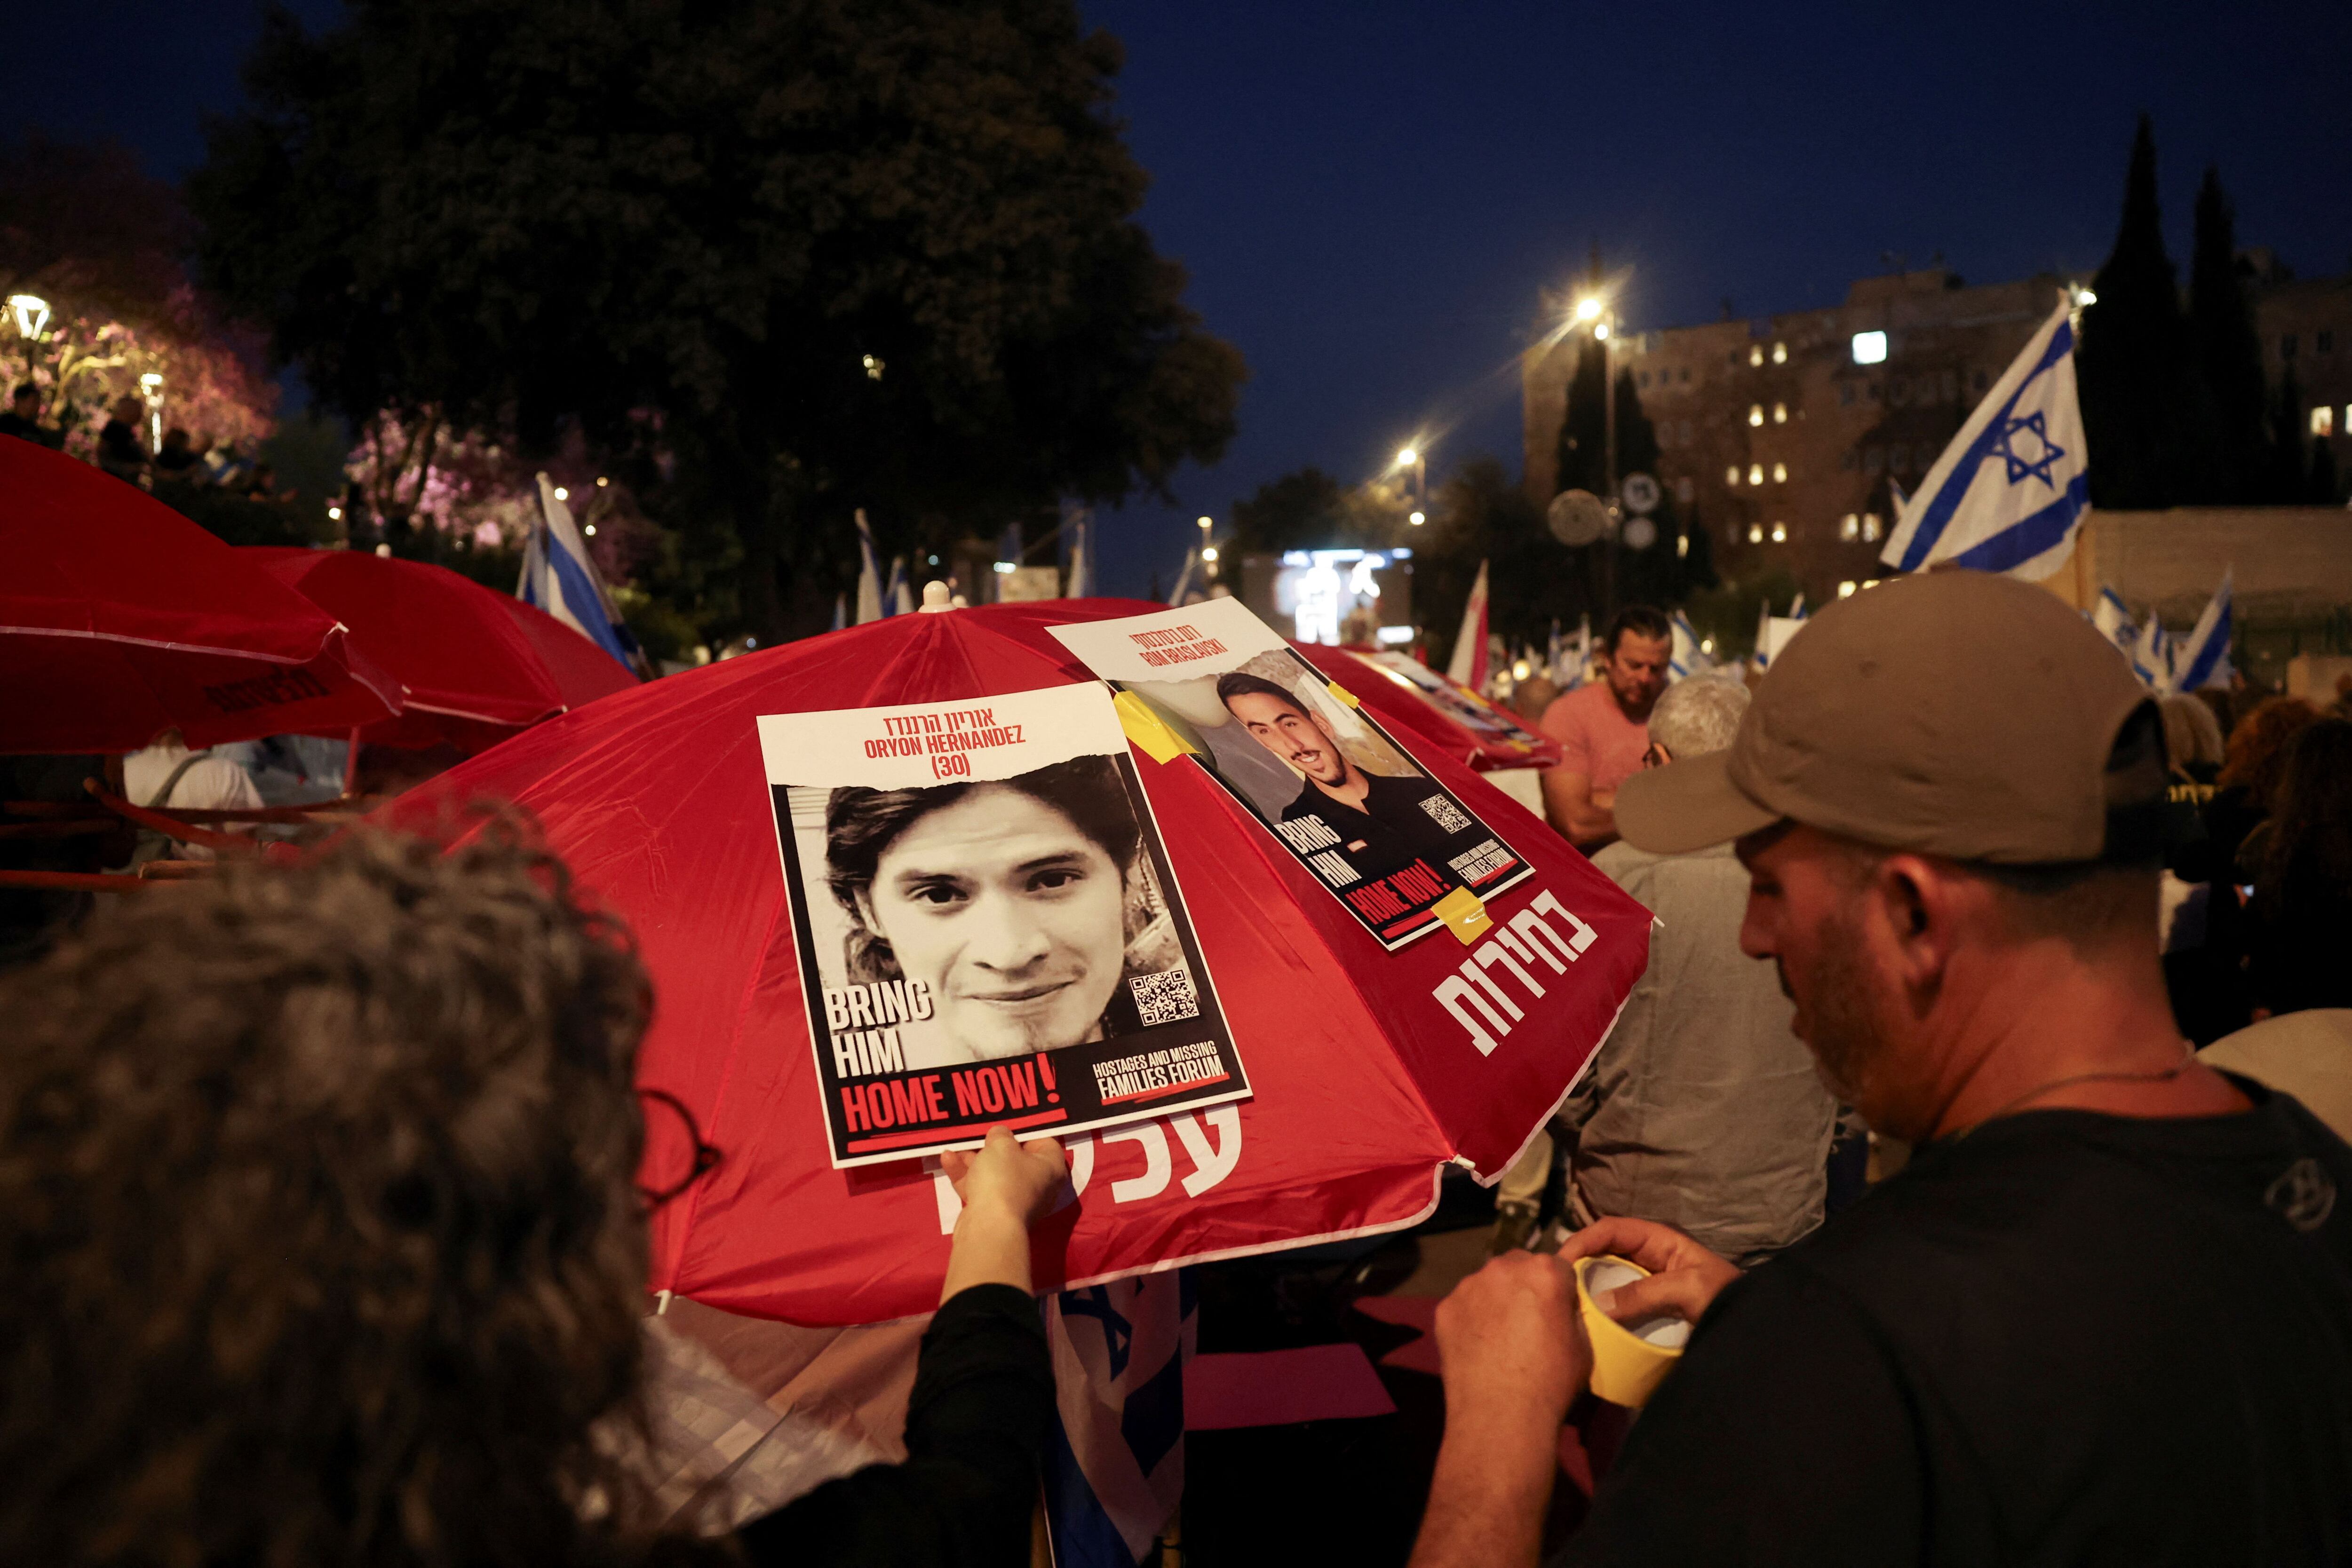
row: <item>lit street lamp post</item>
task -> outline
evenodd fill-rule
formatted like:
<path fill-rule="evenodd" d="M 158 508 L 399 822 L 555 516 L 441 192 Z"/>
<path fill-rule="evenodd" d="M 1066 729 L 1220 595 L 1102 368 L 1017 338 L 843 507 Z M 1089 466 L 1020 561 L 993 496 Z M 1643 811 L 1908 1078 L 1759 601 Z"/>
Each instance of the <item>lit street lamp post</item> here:
<path fill-rule="evenodd" d="M 1411 469 L 1413 479 L 1413 505 L 1408 517 L 1409 525 L 1419 527 L 1426 521 L 1426 455 L 1417 444 L 1402 447 L 1397 454 L 1393 466 L 1398 469 Z"/>

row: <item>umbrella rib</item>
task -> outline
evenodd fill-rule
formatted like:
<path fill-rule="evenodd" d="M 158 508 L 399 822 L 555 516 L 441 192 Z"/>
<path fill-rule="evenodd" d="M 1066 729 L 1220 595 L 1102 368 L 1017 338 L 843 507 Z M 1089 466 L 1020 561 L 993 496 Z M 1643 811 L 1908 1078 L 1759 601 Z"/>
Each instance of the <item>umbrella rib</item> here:
<path fill-rule="evenodd" d="M 229 648 L 88 630 L 0 625 L 0 635 L 16 635 L 74 638 L 154 648 L 167 651 L 245 659 L 289 665 L 306 664 L 319 657 L 334 633 L 349 630 L 338 622 L 322 636 L 319 647 L 308 655 L 298 657 L 270 653 L 253 649 Z"/>

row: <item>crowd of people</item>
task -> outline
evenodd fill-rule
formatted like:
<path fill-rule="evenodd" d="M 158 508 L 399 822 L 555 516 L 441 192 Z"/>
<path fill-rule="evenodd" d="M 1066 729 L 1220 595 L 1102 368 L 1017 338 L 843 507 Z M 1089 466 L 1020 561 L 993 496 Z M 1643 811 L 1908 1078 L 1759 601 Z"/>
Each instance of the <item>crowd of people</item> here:
<path fill-rule="evenodd" d="M 277 482 L 270 465 L 175 424 L 164 428 L 150 451 L 151 415 L 143 399 L 126 393 L 108 404 L 108 417 L 99 429 L 93 460 L 107 472 L 142 487 L 222 487 L 259 499 L 278 498 Z M 67 440 L 64 424 L 45 422 L 44 394 L 38 383 L 26 381 L 14 387 L 6 413 L 0 413 L 0 434 L 60 450 Z"/>
<path fill-rule="evenodd" d="M 1495 1257 L 1438 1309 L 1446 1424 L 1413 1562 L 1421 1568 L 1537 1563 L 1566 1418 L 1592 1366 L 1569 1263 L 1614 1254 L 1647 1271 L 1596 1302 L 1621 1323 L 1672 1313 L 1696 1329 L 1560 1552 L 1566 1563 L 2343 1562 L 2352 1546 L 2352 716 L 2275 697 L 2240 716 L 2148 697 L 2113 647 L 2051 594 L 2009 579 L 1951 571 L 1895 580 L 1822 612 L 1756 684 L 1716 675 L 1666 684 L 1667 624 L 1628 610 L 1603 641 L 1603 674 L 1541 716 L 1566 757 L 1544 789 L 1554 822 L 1660 919 L 1647 971 L 1550 1137 L 1505 1180 Z M 364 831 L 296 866 L 236 865 L 180 890 L 101 910 L 0 981 L 0 1250 L 13 1264 L 0 1340 L 0 1561 L 81 1563 L 1025 1563 L 1055 1387 L 1030 1278 L 1029 1231 L 1066 1183 L 1060 1150 L 1003 1132 L 945 1166 L 963 1202 L 906 1420 L 907 1461 L 837 1476 L 719 1539 L 666 1531 L 645 1475 L 646 1217 L 684 1189 L 638 1187 L 645 1114 L 634 1062 L 654 1001 L 625 929 L 590 908 L 525 824 L 495 819 L 457 850 Z M 1900 1168 L 1857 1198 L 1836 1177 L 1842 1130 L 1866 1128 Z"/>

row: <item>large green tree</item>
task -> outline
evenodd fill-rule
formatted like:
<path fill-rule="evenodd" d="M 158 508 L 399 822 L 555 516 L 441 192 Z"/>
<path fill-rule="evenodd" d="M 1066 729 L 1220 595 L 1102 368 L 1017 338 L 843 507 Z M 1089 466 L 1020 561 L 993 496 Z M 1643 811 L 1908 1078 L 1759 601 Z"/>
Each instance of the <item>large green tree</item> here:
<path fill-rule="evenodd" d="M 2077 367 L 2094 503 L 2111 508 L 2161 508 L 2209 499 L 2221 488 L 2212 398 L 2199 367 L 2179 295 L 2177 275 L 2163 241 L 2152 126 L 2140 117 L 2127 173 L 2122 214 L 2114 250 L 2095 278 L 2095 301 L 2084 309 Z"/>
<path fill-rule="evenodd" d="M 205 275 L 272 335 L 328 404 L 362 424 L 380 411 L 546 444 L 574 424 L 675 527 L 703 577 L 740 554 L 740 624 L 772 638 L 823 615 L 845 559 L 850 510 L 867 507 L 887 549 L 919 548 L 1048 511 L 1066 494 L 1105 502 L 1163 484 L 1183 460 L 1213 461 L 1231 435 L 1242 362 L 1181 301 L 1183 276 L 1134 222 L 1146 183 L 1108 111 L 1119 47 L 1055 0 L 352 0 L 341 27 L 318 37 L 273 14 L 247 69 L 248 107 L 211 128 L 209 159 L 190 183 Z"/>
<path fill-rule="evenodd" d="M 2240 504 L 2263 500 L 2264 459 L 2267 445 L 2265 379 L 2252 310 L 2238 265 L 2233 211 L 2214 168 L 2207 168 L 2196 202 L 2188 319 L 2199 370 L 2211 400 L 2218 485 L 2211 500 Z"/>

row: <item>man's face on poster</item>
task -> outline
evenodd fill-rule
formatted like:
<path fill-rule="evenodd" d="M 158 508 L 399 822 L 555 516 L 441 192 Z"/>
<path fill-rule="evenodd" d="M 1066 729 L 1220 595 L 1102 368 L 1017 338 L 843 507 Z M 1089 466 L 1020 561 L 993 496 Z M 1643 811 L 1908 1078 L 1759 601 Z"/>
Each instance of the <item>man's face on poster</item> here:
<path fill-rule="evenodd" d="M 990 783 L 916 821 L 885 848 L 860 912 L 871 930 L 888 943 L 904 977 L 929 984 L 940 1026 L 972 1059 L 999 1058 L 1076 1045 L 1098 1037 L 1104 1011 L 1123 973 L 1124 882 L 1114 858 L 1058 810 L 1017 789 Z"/>
<path fill-rule="evenodd" d="M 1253 738 L 1318 783 L 1336 788 L 1347 782 L 1349 767 L 1335 738 L 1319 720 L 1295 704 L 1265 693 L 1243 692 L 1228 699 L 1225 706 Z"/>

